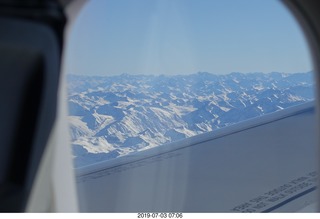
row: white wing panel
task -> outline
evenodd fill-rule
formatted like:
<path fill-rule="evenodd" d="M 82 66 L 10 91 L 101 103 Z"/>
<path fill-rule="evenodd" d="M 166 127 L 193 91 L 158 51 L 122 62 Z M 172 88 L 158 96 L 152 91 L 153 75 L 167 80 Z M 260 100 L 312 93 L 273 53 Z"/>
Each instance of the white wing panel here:
<path fill-rule="evenodd" d="M 81 211 L 116 212 L 143 212 L 147 211 L 156 212 L 267 212 L 276 211 L 295 212 L 315 202 L 316 170 L 317 159 L 316 155 L 315 114 L 313 103 L 308 103 L 216 131 L 117 159 L 76 170 Z"/>

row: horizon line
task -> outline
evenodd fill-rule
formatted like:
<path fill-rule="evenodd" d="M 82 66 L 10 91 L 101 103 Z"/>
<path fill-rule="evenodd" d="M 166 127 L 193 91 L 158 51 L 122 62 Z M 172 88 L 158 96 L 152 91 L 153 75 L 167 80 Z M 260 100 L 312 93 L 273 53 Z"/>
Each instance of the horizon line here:
<path fill-rule="evenodd" d="M 276 73 L 281 74 L 286 74 L 290 75 L 297 74 L 303 74 L 314 73 L 314 70 L 308 70 L 310 71 L 300 72 L 282 72 L 278 71 L 266 72 L 258 72 L 260 71 L 252 72 L 231 72 L 226 74 L 218 73 L 213 73 L 205 71 L 200 71 L 193 73 L 184 73 L 168 74 L 164 73 L 160 74 L 156 74 L 148 73 L 150 74 L 140 73 L 128 73 L 126 72 L 118 74 L 95 74 L 97 75 L 91 74 L 86 74 L 68 73 L 65 75 L 69 76 L 76 76 L 95 77 L 113 77 L 129 75 L 130 76 L 158 76 L 156 77 L 163 76 L 167 76 L 165 77 L 174 76 L 189 76 L 199 74 L 208 74 L 218 76 L 224 76 L 234 74 L 266 74 L 264 75 Z"/>

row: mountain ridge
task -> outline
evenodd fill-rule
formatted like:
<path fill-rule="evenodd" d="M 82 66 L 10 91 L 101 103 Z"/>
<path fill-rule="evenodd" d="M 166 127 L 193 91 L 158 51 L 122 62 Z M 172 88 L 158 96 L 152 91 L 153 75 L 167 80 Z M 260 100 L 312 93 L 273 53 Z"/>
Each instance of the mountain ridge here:
<path fill-rule="evenodd" d="M 150 148 L 221 128 L 242 121 L 276 111 L 308 101 L 313 100 L 313 77 L 312 72 L 291 74 L 274 72 L 270 73 L 231 73 L 227 75 L 217 75 L 206 72 L 200 72 L 195 74 L 170 76 L 166 75 L 134 75 L 126 74 L 118 76 L 84 76 L 68 75 L 68 81 L 69 121 L 76 166 L 82 166 L 107 159 L 111 159 L 134 152 Z"/>

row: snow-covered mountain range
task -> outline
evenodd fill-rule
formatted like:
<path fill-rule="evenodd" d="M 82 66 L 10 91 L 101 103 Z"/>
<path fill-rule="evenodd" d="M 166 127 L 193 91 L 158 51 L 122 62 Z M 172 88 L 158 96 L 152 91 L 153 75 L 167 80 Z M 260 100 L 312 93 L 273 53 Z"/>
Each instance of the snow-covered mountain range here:
<path fill-rule="evenodd" d="M 117 76 L 86 76 L 68 75 L 69 121 L 76 167 L 82 166 L 128 154 L 132 152 L 143 150 L 203 133 L 208 132 L 255 117 L 276 111 L 314 99 L 312 72 L 291 74 L 281 73 L 233 73 L 226 75 L 217 75 L 205 72 L 200 72 L 195 74 L 170 76 L 136 75 L 124 74 Z"/>

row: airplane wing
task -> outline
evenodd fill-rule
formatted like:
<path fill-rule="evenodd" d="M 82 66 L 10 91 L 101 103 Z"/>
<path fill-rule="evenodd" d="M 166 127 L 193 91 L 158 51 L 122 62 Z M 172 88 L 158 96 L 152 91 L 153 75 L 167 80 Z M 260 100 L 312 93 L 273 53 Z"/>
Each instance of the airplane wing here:
<path fill-rule="evenodd" d="M 317 210 L 312 206 L 316 201 L 316 153 L 315 114 L 314 103 L 311 102 L 222 129 L 124 157 L 77 169 L 77 181 L 80 206 L 80 210 L 88 212 L 211 212 L 294 212 L 309 206 L 308 211 Z"/>

